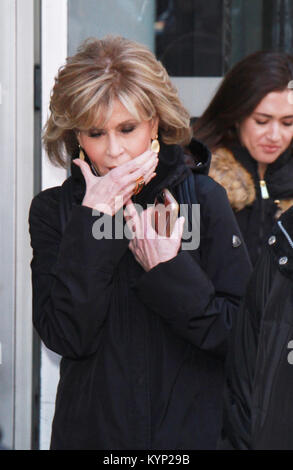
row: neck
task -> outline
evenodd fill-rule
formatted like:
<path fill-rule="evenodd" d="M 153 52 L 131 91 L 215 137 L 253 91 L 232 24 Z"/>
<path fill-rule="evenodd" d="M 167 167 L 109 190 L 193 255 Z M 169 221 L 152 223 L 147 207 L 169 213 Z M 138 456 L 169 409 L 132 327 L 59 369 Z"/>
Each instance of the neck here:
<path fill-rule="evenodd" d="M 258 162 L 258 173 L 261 180 L 265 179 L 264 178 L 267 167 L 267 164 L 266 163 Z"/>

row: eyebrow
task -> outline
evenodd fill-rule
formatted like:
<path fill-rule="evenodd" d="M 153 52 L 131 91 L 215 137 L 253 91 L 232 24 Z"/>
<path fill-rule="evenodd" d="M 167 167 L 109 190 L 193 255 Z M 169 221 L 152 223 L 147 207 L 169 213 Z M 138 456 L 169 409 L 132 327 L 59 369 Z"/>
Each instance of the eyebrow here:
<path fill-rule="evenodd" d="M 268 118 L 272 118 L 274 116 L 264 113 L 256 112 L 253 114 Z M 286 116 L 282 116 L 281 119 L 286 119 L 293 118 L 293 115 L 290 115 Z"/>
<path fill-rule="evenodd" d="M 117 124 L 117 127 L 129 124 L 135 124 L 141 122 L 134 117 L 121 122 Z M 103 127 L 94 126 L 89 129 L 91 130 L 104 130 L 105 126 Z"/>

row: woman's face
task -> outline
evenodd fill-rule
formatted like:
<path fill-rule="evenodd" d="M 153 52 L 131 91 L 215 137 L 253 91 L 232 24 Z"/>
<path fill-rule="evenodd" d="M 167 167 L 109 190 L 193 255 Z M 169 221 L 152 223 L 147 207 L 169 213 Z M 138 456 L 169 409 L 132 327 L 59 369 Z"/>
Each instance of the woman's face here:
<path fill-rule="evenodd" d="M 81 131 L 78 135 L 78 140 L 80 144 L 97 170 L 100 176 L 107 174 L 110 170 L 135 158 L 150 148 L 151 140 L 156 137 L 158 129 L 158 117 L 148 121 L 139 121 L 123 106 L 119 100 L 115 100 L 112 114 L 103 128 L 93 128 L 88 131 Z"/>
<path fill-rule="evenodd" d="M 272 163 L 287 149 L 291 142 L 293 137 L 293 106 L 289 101 L 289 90 L 285 90 L 280 92 L 272 92 L 267 94 L 254 110 L 254 112 L 239 125 L 239 137 L 241 142 L 247 149 L 252 157 L 258 162 L 262 164 L 268 164 Z"/>

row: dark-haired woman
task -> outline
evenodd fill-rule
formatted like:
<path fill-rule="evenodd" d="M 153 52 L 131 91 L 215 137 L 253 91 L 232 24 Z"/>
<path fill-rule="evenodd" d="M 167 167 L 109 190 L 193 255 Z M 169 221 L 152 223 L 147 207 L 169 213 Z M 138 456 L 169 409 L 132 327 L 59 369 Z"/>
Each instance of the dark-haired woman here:
<path fill-rule="evenodd" d="M 253 264 L 255 263 L 276 219 L 293 204 L 293 162 L 292 155 L 293 115 L 292 92 L 288 86 L 293 79 L 293 57 L 284 53 L 260 51 L 247 57 L 234 66 L 226 76 L 217 92 L 205 112 L 194 124 L 194 135 L 211 149 L 213 153 L 210 175 L 226 189 L 230 203 L 235 213 Z"/>

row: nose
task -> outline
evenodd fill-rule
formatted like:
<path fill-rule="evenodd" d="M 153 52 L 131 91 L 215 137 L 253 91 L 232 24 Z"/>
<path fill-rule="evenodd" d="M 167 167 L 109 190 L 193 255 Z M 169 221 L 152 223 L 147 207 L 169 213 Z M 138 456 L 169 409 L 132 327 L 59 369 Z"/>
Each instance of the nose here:
<path fill-rule="evenodd" d="M 107 152 L 110 157 L 117 157 L 123 153 L 123 147 L 119 139 L 116 135 L 112 134 L 111 133 L 108 137 L 108 145 Z"/>
<path fill-rule="evenodd" d="M 270 141 L 274 142 L 278 142 L 281 136 L 281 132 L 279 123 L 277 122 L 272 122 L 269 128 L 267 136 Z"/>

